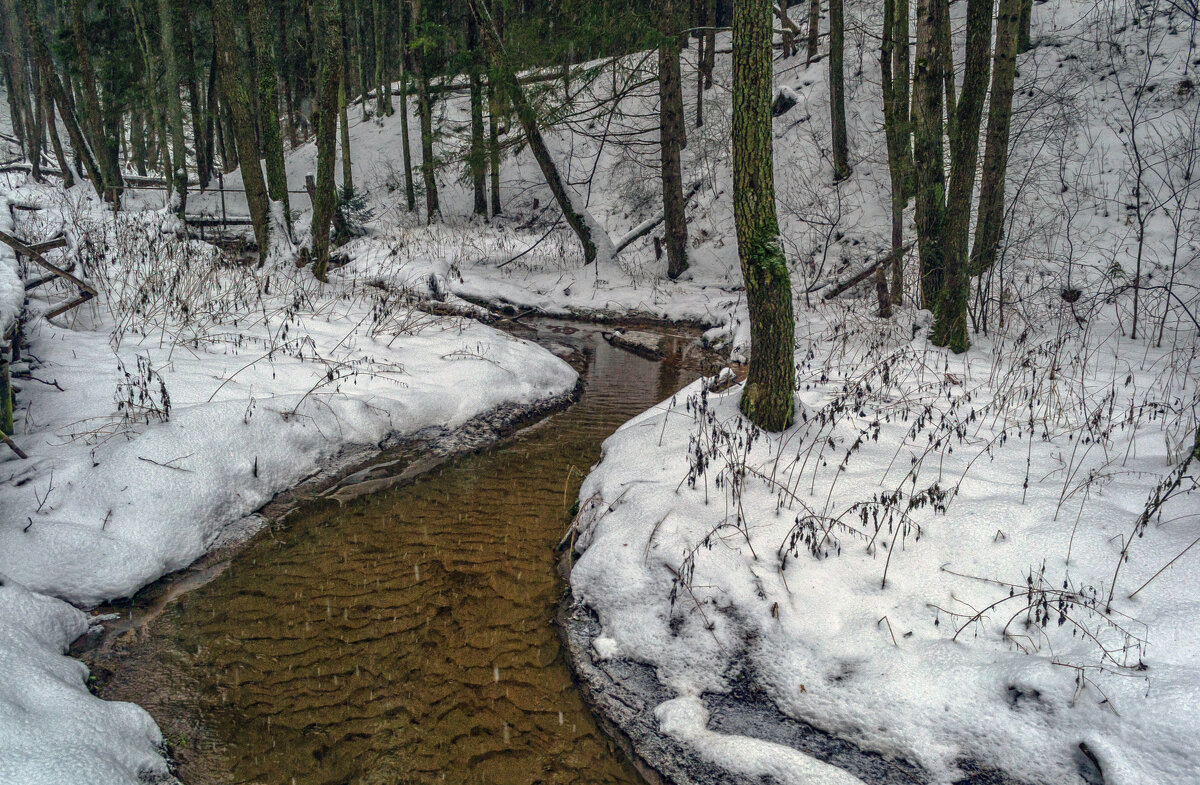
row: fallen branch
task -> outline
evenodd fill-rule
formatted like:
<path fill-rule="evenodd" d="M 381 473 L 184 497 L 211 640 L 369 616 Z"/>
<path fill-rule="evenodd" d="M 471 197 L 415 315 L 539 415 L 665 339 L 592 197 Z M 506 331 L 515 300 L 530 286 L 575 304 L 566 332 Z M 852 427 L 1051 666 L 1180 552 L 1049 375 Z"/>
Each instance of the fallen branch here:
<path fill-rule="evenodd" d="M 665 220 L 665 212 L 659 212 L 653 217 L 636 226 L 625 235 L 614 243 L 614 254 L 618 254 L 636 240 L 644 236 Z M 698 182 L 693 185 L 684 198 L 685 203 L 693 197 L 702 187 L 702 182 Z"/>
<path fill-rule="evenodd" d="M 2 436 L 3 440 L 20 459 L 28 459 L 28 455 L 19 447 L 15 443 L 8 435 L 0 434 Z"/>
<path fill-rule="evenodd" d="M 87 283 L 73 275 L 69 272 L 50 263 L 34 248 L 24 243 L 15 237 L 0 230 L 0 241 L 9 246 L 19 254 L 27 256 L 36 263 L 57 275 L 70 281 L 92 297 L 98 296 L 97 290 Z"/>
<path fill-rule="evenodd" d="M 874 273 L 876 269 L 891 262 L 894 257 L 894 250 L 888 250 L 878 256 L 870 262 L 861 270 L 850 277 L 840 282 L 826 280 L 813 285 L 806 290 L 811 293 L 833 286 L 830 290 L 822 294 L 821 298 L 826 301 L 833 299 L 866 279 Z M 900 249 L 901 256 L 913 247 L 914 243 L 910 242 Z"/>

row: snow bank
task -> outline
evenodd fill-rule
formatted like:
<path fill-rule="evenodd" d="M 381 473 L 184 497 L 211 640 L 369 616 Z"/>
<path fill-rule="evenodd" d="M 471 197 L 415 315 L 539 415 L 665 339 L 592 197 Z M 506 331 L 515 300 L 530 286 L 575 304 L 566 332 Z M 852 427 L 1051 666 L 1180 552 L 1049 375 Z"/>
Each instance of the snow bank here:
<path fill-rule="evenodd" d="M 572 592 L 598 614 L 602 628 L 596 652 L 649 664 L 680 698 L 658 707 L 662 731 L 690 739 L 699 755 L 750 765 L 761 753 L 706 732 L 695 695 L 731 690 L 730 673 L 745 672 L 788 714 L 874 750 L 918 763 L 937 782 L 952 782 L 967 759 L 1004 770 L 1030 783 L 1077 783 L 1081 742 L 1099 760 L 1109 785 L 1200 782 L 1193 739 L 1198 729 L 1200 589 L 1182 563 L 1158 576 L 1132 600 L 1130 594 L 1194 540 L 1195 496 L 1176 498 L 1131 550 L 1109 610 L 1105 603 L 1122 547 L 1155 485 L 1190 448 L 1195 419 L 1185 408 L 1181 417 L 1147 418 L 1158 400 L 1196 399 L 1196 378 L 1171 377 L 1172 353 L 1114 337 L 1096 344 L 1063 343 L 1056 378 L 1047 373 L 1045 346 L 989 346 L 958 358 L 926 344 L 924 328 L 911 340 L 910 324 L 867 326 L 810 318 L 799 354 L 801 423 L 780 435 L 751 430 L 736 408 L 742 388 L 709 393 L 703 380 L 626 424 L 604 444 L 603 457 L 581 488 Z M 1115 418 L 1101 414 L 1111 401 Z"/>
<path fill-rule="evenodd" d="M 0 671 L 5 675 L 0 681 L 0 782 L 28 785 L 96 785 L 100 783 L 144 783 L 168 779 L 168 771 L 160 751 L 161 735 L 147 712 L 132 704 L 98 700 L 86 689 L 87 667 L 63 655 L 70 643 L 88 630 L 88 615 L 61 601 L 32 592 L 0 573 Z"/>

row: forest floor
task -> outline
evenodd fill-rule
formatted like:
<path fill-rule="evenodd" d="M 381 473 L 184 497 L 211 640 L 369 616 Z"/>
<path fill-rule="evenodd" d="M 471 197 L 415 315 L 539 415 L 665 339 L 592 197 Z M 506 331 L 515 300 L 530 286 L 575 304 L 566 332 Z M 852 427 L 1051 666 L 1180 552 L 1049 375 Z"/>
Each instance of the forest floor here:
<path fill-rule="evenodd" d="M 775 121 L 777 203 L 797 304 L 798 424 L 781 435 L 752 432 L 737 412 L 738 386 L 716 393 L 702 380 L 630 422 L 610 439 L 581 493 L 571 592 L 597 620 L 592 661 L 648 665 L 672 696 L 652 707 L 658 729 L 708 764 L 747 778 L 816 782 L 840 778 L 788 746 L 719 729 L 708 720 L 712 700 L 752 686 L 783 713 L 914 767 L 932 782 L 953 782 L 971 760 L 1030 783 L 1200 783 L 1195 706 L 1200 704 L 1196 494 L 1177 494 L 1142 526 L 1139 517 L 1188 454 L 1197 420 L 1197 198 L 1187 154 L 1196 126 L 1195 23 L 1162 6 L 1154 14 L 1070 0 L 1051 0 L 1034 7 L 1034 50 L 1022 55 L 1008 186 L 1012 204 L 1004 260 L 976 294 L 991 305 L 967 355 L 953 356 L 927 343 L 930 314 L 906 306 L 890 321 L 877 320 L 868 286 L 826 303 L 821 294 L 889 247 L 889 193 L 875 47 L 879 22 L 870 3 L 847 3 L 847 97 L 853 177 L 832 183 L 825 60 L 777 59 L 776 84 L 794 91 L 799 103 Z M 47 205 L 17 227 L 31 240 L 65 228 L 102 297 L 55 324 L 41 317 L 64 293 L 41 288 L 31 301 L 29 378 L 20 381 L 17 440 L 34 459 L 0 461 L 0 501 L 8 514 L 0 532 L 0 665 L 0 738 L 19 754 L 0 760 L 0 780 L 119 782 L 166 771 L 153 723 L 135 707 L 90 698 L 82 665 L 58 654 L 90 624 L 80 606 L 127 595 L 221 543 L 223 531 L 348 448 L 434 425 L 453 425 L 503 403 L 532 403 L 570 389 L 575 374 L 553 355 L 469 320 L 480 305 L 600 319 L 637 316 L 696 322 L 737 361 L 749 343 L 731 210 L 729 56 L 721 53 L 702 128 L 690 128 L 684 163 L 692 270 L 671 282 L 649 236 L 603 264 L 584 267 L 527 150 L 509 151 L 501 173 L 504 217 L 473 218 L 464 162 L 465 95 L 437 104 L 443 216 L 430 226 L 404 206 L 398 118 L 350 117 L 353 172 L 371 210 L 327 288 L 293 267 L 287 242 L 273 247 L 267 267 L 221 266 L 208 246 L 179 240 L 157 192 L 130 193 L 117 220 L 81 194 L 25 185 L 13 196 Z M 579 108 L 546 136 L 589 212 L 615 241 L 658 211 L 654 85 L 631 87 L 616 105 L 605 97 L 645 79 L 653 54 L 582 69 L 568 89 Z M 289 155 L 288 178 L 297 190 L 316 159 L 311 143 Z M 189 213 L 220 214 L 220 195 L 192 196 Z M 437 321 L 413 304 L 433 302 L 465 318 Z M 694 48 L 685 52 L 685 96 L 695 97 Z M 297 198 L 297 242 L 307 233 L 307 199 Z M 538 101 L 562 104 L 562 84 L 550 82 Z M 1136 181 L 1151 195 L 1145 207 L 1128 198 Z M 1141 178 L 1127 139 L 1141 139 Z M 224 209 L 246 214 L 234 191 Z M 910 258 L 906 300 L 916 296 Z M 956 32 L 966 9 L 952 5 Z"/>

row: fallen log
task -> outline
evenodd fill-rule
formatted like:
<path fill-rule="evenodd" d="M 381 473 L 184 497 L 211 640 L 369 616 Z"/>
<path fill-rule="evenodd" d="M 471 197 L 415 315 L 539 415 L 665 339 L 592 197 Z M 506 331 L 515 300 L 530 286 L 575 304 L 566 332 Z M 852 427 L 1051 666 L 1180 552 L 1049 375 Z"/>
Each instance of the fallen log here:
<path fill-rule="evenodd" d="M 821 281 L 805 290 L 809 293 L 820 291 L 829 287 L 833 287 L 821 295 L 822 300 L 828 301 L 836 297 L 865 280 L 875 272 L 878 268 L 891 262 L 894 257 L 894 252 L 890 249 L 875 258 L 862 269 L 850 277 L 839 281 Z M 900 249 L 901 257 L 916 244 L 911 241 Z"/>

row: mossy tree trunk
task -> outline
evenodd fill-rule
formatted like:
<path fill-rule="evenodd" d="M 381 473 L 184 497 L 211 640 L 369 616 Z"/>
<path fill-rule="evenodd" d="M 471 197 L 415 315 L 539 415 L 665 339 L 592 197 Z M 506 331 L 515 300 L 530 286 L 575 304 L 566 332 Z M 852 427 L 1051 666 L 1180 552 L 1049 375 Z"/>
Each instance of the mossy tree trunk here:
<path fill-rule="evenodd" d="M 312 245 L 314 275 L 320 280 L 326 280 L 330 249 L 330 231 L 336 204 L 335 166 L 339 109 L 339 94 L 343 88 L 342 69 L 343 65 L 342 36 L 337 0 L 315 0 L 317 6 L 315 23 L 320 36 L 320 52 L 316 122 L 317 160 L 316 181 L 313 196 Z"/>
<path fill-rule="evenodd" d="M 852 171 L 848 161 L 848 147 L 845 102 L 844 73 L 844 31 L 843 0 L 830 0 L 830 51 L 829 74 L 831 105 L 831 124 L 833 156 L 833 173 L 835 181 L 841 181 L 849 177 Z"/>
<path fill-rule="evenodd" d="M 171 176 L 177 200 L 176 205 L 177 214 L 182 218 L 186 212 L 187 187 L 188 177 L 186 150 L 184 138 L 184 118 L 180 90 L 180 76 L 175 31 L 175 15 L 171 0 L 158 0 L 160 35 L 164 72 L 167 110 L 171 141 Z"/>
<path fill-rule="evenodd" d="M 270 246 L 269 199 L 262 173 L 257 134 L 248 91 L 239 69 L 239 58 L 234 29 L 232 0 L 213 0 L 212 9 L 217 62 L 224 101 L 228 107 L 250 215 L 259 252 L 259 265 L 265 261 Z"/>
<path fill-rule="evenodd" d="M 971 253 L 970 268 L 972 273 L 977 275 L 994 265 L 1002 236 L 1004 216 L 1004 197 L 1015 75 L 1015 67 L 1023 0 L 1000 0 L 997 20 L 985 149 L 981 177 L 979 203 L 974 242 Z"/>
<path fill-rule="evenodd" d="M 993 0 L 968 0 L 967 17 L 966 57 L 961 94 L 956 107 L 956 117 L 951 138 L 951 170 L 948 194 L 944 244 L 945 286 L 935 308 L 936 318 L 931 337 L 934 344 L 948 347 L 955 352 L 965 351 L 970 343 L 967 334 L 967 303 L 969 294 L 970 274 L 967 256 L 968 237 L 979 146 L 979 133 L 988 80 Z"/>
<path fill-rule="evenodd" d="M 917 15 L 916 57 L 913 79 L 913 101 L 912 105 L 916 196 L 916 228 L 919 251 L 922 301 L 925 308 L 933 308 L 943 287 L 944 271 L 945 181 L 943 158 L 943 76 L 940 66 L 940 37 L 941 14 L 946 10 L 946 0 L 918 0 Z"/>
<path fill-rule="evenodd" d="M 386 6 L 383 0 L 374 0 L 375 18 L 374 32 L 375 36 L 375 79 L 377 87 L 376 106 L 377 113 L 382 116 L 391 116 L 394 112 L 391 97 L 390 81 L 387 75 L 387 44 L 386 33 L 388 26 L 385 21 L 386 17 Z"/>
<path fill-rule="evenodd" d="M 687 251 L 688 240 L 681 168 L 681 150 L 685 136 L 680 59 L 680 35 L 678 28 L 677 0 L 666 0 L 659 12 L 660 43 L 658 49 L 658 67 L 660 110 L 661 184 L 664 209 L 664 226 L 668 264 L 667 274 L 670 279 L 678 278 L 688 267 Z"/>
<path fill-rule="evenodd" d="M 290 231 L 291 224 L 290 207 L 284 156 L 282 132 L 279 119 L 278 73 L 272 45 L 274 40 L 268 21 L 266 0 L 250 0 L 249 13 L 258 83 L 258 94 L 260 106 L 260 124 L 263 155 L 265 159 L 268 192 L 271 200 L 281 204 L 286 225 Z"/>
<path fill-rule="evenodd" d="M 770 108 L 773 70 L 772 57 L 772 9 L 770 0 L 735 0 L 733 22 L 733 155 L 734 211 L 739 253 L 749 309 L 751 333 L 751 356 L 749 372 L 741 400 L 741 410 L 755 425 L 769 431 L 781 431 L 790 425 L 794 416 L 794 320 L 790 276 L 779 238 L 773 178 L 772 123 Z"/>
<path fill-rule="evenodd" d="M 425 29 L 420 0 L 410 0 L 411 4 L 414 36 L 409 42 L 412 49 L 412 63 L 417 86 L 418 108 L 422 147 L 422 162 L 421 167 L 426 195 L 426 222 L 432 224 L 440 214 L 440 207 L 436 176 L 436 163 L 434 158 L 432 116 L 432 101 L 425 49 L 429 44 Z"/>

